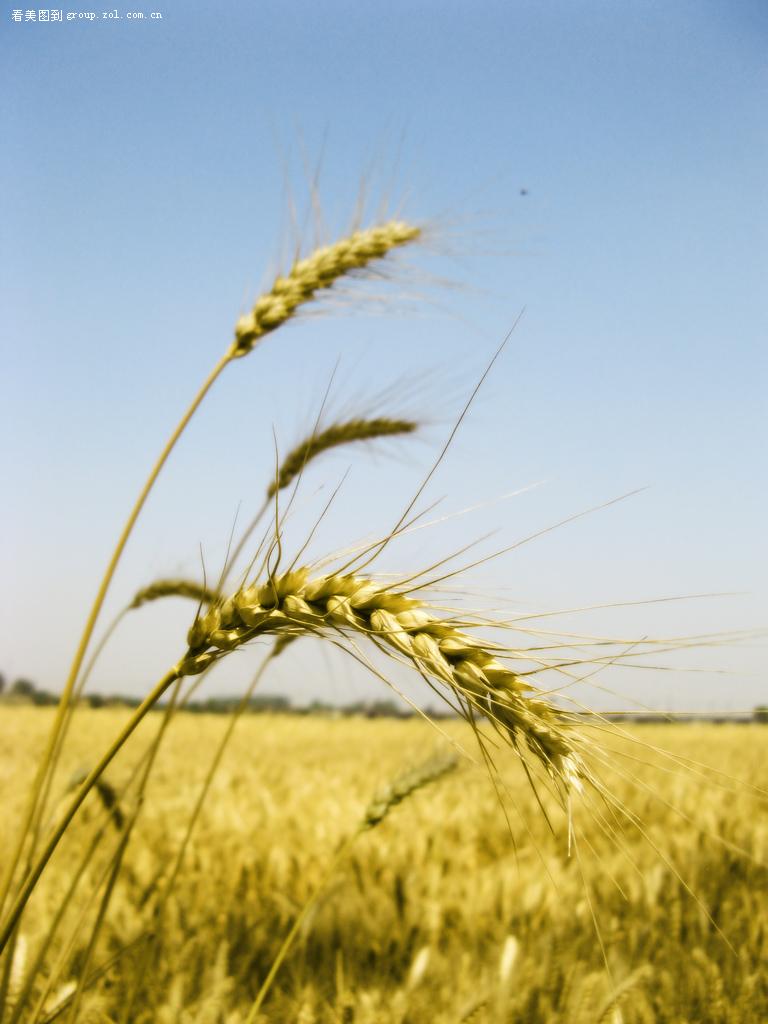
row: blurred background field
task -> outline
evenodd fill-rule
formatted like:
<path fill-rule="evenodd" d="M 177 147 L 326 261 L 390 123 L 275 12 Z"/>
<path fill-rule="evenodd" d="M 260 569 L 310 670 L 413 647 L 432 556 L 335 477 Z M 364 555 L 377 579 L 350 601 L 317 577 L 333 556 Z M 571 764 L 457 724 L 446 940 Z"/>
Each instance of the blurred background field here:
<path fill-rule="evenodd" d="M 768 831 L 764 801 L 746 785 L 768 788 L 767 734 L 763 725 L 632 725 L 633 742 L 598 734 L 616 766 L 604 775 L 612 791 L 639 817 L 644 833 L 595 803 L 574 803 L 575 840 L 569 857 L 567 819 L 546 801 L 555 834 L 551 834 L 512 752 L 497 753 L 507 821 L 485 770 L 464 760 L 455 771 L 409 797 L 376 828 L 360 835 L 323 889 L 261 1008 L 261 1021 L 340 1022 L 610 1022 L 763 1022 L 768 1015 Z M 191 809 L 227 720 L 223 716 L 180 714 L 167 731 L 92 965 L 113 964 L 89 990 L 79 1021 L 115 1021 L 158 1022 L 243 1022 L 287 930 L 322 878 L 340 842 L 354 831 L 375 793 L 447 743 L 424 721 L 250 714 L 239 723 L 207 799 L 177 881 L 160 919 L 153 924 L 155 900 L 176 856 Z M 106 826 L 81 892 L 95 889 L 119 841 L 118 824 L 133 812 L 131 790 L 119 795 L 160 722 L 160 714 L 153 714 L 106 775 L 117 804 L 94 795 L 58 853 L 26 916 L 12 979 L 17 990 L 84 851 L 99 827 Z M 0 797 L 4 811 L 0 859 L 11 837 L 51 719 L 51 709 L 5 706 L 0 717 Z M 79 713 L 55 786 L 59 794 L 89 765 L 129 712 L 85 709 Z M 83 894 L 71 902 L 54 948 L 59 955 L 70 932 L 76 935 L 66 967 L 47 999 L 48 1019 L 76 973 L 96 904 L 85 907 Z M 716 768 L 723 776 L 660 761 L 653 746 Z M 476 758 L 468 727 L 448 720 L 439 727 Z M 157 937 L 150 962 L 141 956 L 150 926 Z M 622 850 L 606 835 L 611 828 Z"/>

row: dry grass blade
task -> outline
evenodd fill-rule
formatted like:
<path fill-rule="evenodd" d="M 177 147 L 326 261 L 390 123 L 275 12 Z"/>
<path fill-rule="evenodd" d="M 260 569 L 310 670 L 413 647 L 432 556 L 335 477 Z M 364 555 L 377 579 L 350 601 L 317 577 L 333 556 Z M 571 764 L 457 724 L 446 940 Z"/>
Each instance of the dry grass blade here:
<path fill-rule="evenodd" d="M 263 336 L 277 328 L 293 316 L 299 306 L 314 299 L 319 291 L 330 288 L 337 279 L 368 266 L 372 261 L 380 259 L 392 250 L 416 240 L 421 234 L 420 228 L 401 221 L 391 221 L 384 224 L 357 231 L 331 245 L 319 248 L 304 259 L 298 260 L 287 274 L 276 279 L 270 291 L 259 298 L 251 311 L 238 321 L 235 331 L 235 338 L 229 351 L 230 358 L 241 357 L 249 353 Z"/>
<path fill-rule="evenodd" d="M 275 479 L 268 488 L 267 497 L 272 498 L 278 490 L 288 487 L 314 458 L 333 448 L 360 441 L 368 441 L 380 438 L 411 434 L 418 429 L 418 424 L 412 420 L 381 417 L 368 419 L 356 418 L 332 424 L 328 427 L 312 434 L 289 452 L 280 465 Z"/>

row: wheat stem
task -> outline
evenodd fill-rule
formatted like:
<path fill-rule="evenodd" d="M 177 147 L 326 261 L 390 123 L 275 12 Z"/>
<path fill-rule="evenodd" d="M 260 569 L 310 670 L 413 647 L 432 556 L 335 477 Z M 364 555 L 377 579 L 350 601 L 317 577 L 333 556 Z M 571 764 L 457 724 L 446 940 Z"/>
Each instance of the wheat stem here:
<path fill-rule="evenodd" d="M 88 988 L 110 971 L 113 966 L 129 951 L 146 939 L 142 935 L 118 950 L 93 970 L 83 986 Z M 66 997 L 43 1018 L 41 1024 L 52 1024 L 66 1009 L 75 994 L 71 994 Z"/>
<path fill-rule="evenodd" d="M 95 833 L 72 878 L 64 896 L 59 902 L 52 920 L 47 926 L 43 939 L 32 964 L 26 974 L 24 987 L 8 1024 L 18 1024 L 20 1018 L 33 987 L 36 978 L 45 963 L 46 957 L 72 898 L 102 839 L 109 823 L 108 819 Z"/>
<path fill-rule="evenodd" d="M 109 876 L 112 862 L 108 861 L 99 868 L 97 880 L 76 917 L 72 928 L 67 939 L 63 943 L 61 948 L 43 982 L 32 1009 L 27 1019 L 28 1024 L 37 1024 L 44 1012 L 52 989 L 63 973 L 68 963 L 72 961 L 73 955 L 92 904 Z"/>
<path fill-rule="evenodd" d="M 302 907 L 285 937 L 275 958 L 272 962 L 244 1024 L 253 1024 L 275 978 L 305 920 L 340 864 L 344 859 L 361 833 L 361 828 L 353 833 L 340 845 L 315 886 L 312 893 Z"/>

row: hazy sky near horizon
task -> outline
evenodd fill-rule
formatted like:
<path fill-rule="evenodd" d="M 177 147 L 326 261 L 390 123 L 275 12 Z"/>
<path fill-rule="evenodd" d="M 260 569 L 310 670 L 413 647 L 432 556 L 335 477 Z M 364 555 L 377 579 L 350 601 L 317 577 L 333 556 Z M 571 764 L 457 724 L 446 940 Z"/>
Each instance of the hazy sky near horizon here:
<path fill-rule="evenodd" d="M 482 508 L 410 537 L 389 554 L 381 569 L 410 572 L 495 529 L 479 550 L 486 553 L 638 487 L 644 491 L 496 559 L 466 578 L 467 601 L 505 615 L 723 591 L 733 595 L 535 620 L 535 627 L 635 639 L 763 628 L 766 624 L 766 283 L 768 267 L 768 7 L 762 2 L 520 2 L 202 2 L 154 0 L 117 9 L 161 12 L 163 19 L 66 20 L 86 4 L 64 7 L 62 22 L 14 22 L 10 4 L 2 6 L 0 120 L 3 496 L 0 672 L 59 688 L 111 546 L 158 449 L 231 336 L 232 325 L 274 273 L 288 238 L 286 184 L 303 209 L 315 167 L 329 239 L 348 227 L 361 182 L 369 184 L 371 215 L 380 201 L 429 226 L 430 244 L 394 262 L 391 285 L 376 288 L 397 309 L 324 303 L 226 370 L 172 459 L 125 554 L 101 625 L 142 585 L 159 576 L 198 575 L 201 545 L 210 574 L 220 568 L 234 516 L 248 520 L 273 469 L 273 425 L 282 452 L 309 428 L 338 359 L 330 409 L 363 412 L 376 404 L 428 420 L 423 439 L 332 456 L 308 472 L 286 540 L 295 548 L 348 466 L 350 472 L 312 547 L 314 554 L 337 549 L 392 525 L 425 474 L 470 390 L 523 307 L 525 313 L 429 487 L 425 502 L 444 497 L 436 517 L 476 504 Z M 740 709 L 768 699 L 765 640 L 753 639 L 667 658 L 677 671 L 629 670 L 599 679 L 651 707 Z M 192 608 L 175 602 L 134 614 L 99 663 L 92 688 L 140 693 L 179 655 Z M 360 667 L 308 644 L 277 665 L 266 691 L 344 701 L 382 693 Z M 240 652 L 206 690 L 233 692 L 247 679 L 258 653 Z M 599 707 L 616 703 L 606 692 L 583 691 Z M 494 499 L 540 481 L 536 488 L 501 502 Z M 394 382 L 402 398 L 380 398 Z"/>

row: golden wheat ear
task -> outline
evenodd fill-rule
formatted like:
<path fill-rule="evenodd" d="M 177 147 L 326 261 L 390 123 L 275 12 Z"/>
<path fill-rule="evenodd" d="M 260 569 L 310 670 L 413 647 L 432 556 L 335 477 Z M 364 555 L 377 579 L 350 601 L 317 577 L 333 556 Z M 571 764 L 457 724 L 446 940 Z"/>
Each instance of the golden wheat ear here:
<path fill-rule="evenodd" d="M 197 601 L 202 604 L 211 604 L 216 601 L 218 594 L 214 590 L 192 580 L 180 579 L 164 579 L 155 581 L 137 592 L 128 607 L 130 609 L 137 609 L 150 602 L 170 597 L 180 597 Z"/>
<path fill-rule="evenodd" d="M 360 417 L 334 423 L 310 435 L 290 451 L 281 462 L 276 477 L 267 490 L 267 498 L 273 498 L 276 492 L 289 486 L 303 471 L 309 463 L 320 455 L 334 448 L 358 442 L 370 441 L 382 438 L 413 434 L 420 425 L 413 420 L 384 417 L 377 417 L 368 419 Z"/>
<path fill-rule="evenodd" d="M 235 337 L 228 354 L 230 358 L 239 358 L 249 353 L 263 336 L 276 329 L 293 316 L 299 306 L 316 299 L 318 292 L 331 288 L 338 279 L 368 267 L 373 261 L 381 259 L 394 249 L 415 241 L 422 234 L 422 229 L 402 221 L 394 221 L 357 231 L 331 245 L 319 248 L 306 257 L 295 262 L 287 275 L 276 278 L 270 291 L 260 297 L 250 312 L 239 319 L 235 329 Z"/>
<path fill-rule="evenodd" d="M 376 827 L 385 819 L 392 809 L 417 791 L 455 770 L 459 763 L 458 755 L 452 753 L 434 757 L 397 777 L 371 801 L 365 811 L 361 827 L 366 830 Z"/>
<path fill-rule="evenodd" d="M 518 674 L 501 663 L 493 646 L 462 630 L 435 609 L 385 581 L 361 575 L 323 575 L 312 578 L 308 568 L 299 568 L 240 589 L 230 598 L 212 605 L 203 617 L 197 619 L 187 635 L 189 649 L 174 670 L 180 675 L 194 675 L 203 671 L 209 664 L 261 635 L 292 636 L 308 633 L 329 637 L 367 637 L 388 654 L 409 664 L 423 677 L 457 700 L 468 720 L 477 714 L 488 718 L 525 761 L 525 749 L 543 766 L 563 797 L 573 790 L 579 791 L 590 775 L 580 754 L 578 740 L 561 714 Z"/>

